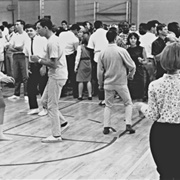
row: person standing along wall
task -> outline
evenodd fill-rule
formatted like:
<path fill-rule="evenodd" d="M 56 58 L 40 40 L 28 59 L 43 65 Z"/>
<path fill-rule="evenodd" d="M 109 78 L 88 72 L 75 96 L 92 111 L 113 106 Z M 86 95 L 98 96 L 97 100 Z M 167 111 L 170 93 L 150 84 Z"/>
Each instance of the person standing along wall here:
<path fill-rule="evenodd" d="M 27 90 L 27 78 L 28 80 L 27 71 L 27 63 L 25 58 L 25 54 L 23 53 L 24 47 L 24 46 L 29 40 L 29 38 L 27 34 L 24 30 L 25 22 L 22 20 L 17 20 L 15 24 L 15 28 L 17 32 L 12 38 L 9 45 L 9 51 L 13 52 L 13 66 L 15 82 L 15 86 L 14 95 L 13 95 L 7 98 L 10 100 L 16 100 L 20 99 L 20 90 L 22 81 L 23 81 L 24 89 L 24 100 L 27 101 L 28 101 Z"/>

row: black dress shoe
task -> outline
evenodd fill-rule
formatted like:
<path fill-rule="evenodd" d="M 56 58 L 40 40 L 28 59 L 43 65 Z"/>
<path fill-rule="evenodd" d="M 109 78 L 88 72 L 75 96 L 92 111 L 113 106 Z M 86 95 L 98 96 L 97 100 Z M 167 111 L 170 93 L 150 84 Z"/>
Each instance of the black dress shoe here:
<path fill-rule="evenodd" d="M 105 135 L 110 133 L 110 130 L 114 131 L 112 132 L 116 132 L 116 130 L 114 128 L 110 127 L 104 127 L 103 133 L 105 134 Z"/>
<path fill-rule="evenodd" d="M 88 100 L 92 100 L 92 97 L 88 97 Z"/>
<path fill-rule="evenodd" d="M 78 101 L 79 99 L 80 101 L 84 99 L 82 97 L 78 97 Z"/>
<path fill-rule="evenodd" d="M 110 133 L 110 129 L 109 131 L 110 127 L 104 127 L 103 134 L 109 134 Z"/>

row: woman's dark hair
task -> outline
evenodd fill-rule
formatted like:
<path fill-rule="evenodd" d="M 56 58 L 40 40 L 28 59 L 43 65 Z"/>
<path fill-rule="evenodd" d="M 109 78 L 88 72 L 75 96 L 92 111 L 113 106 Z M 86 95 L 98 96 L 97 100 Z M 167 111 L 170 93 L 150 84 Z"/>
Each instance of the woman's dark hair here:
<path fill-rule="evenodd" d="M 140 45 L 139 36 L 138 34 L 133 32 L 134 33 L 131 33 L 128 35 L 127 42 L 128 45 L 132 45 L 130 43 L 131 36 L 132 38 L 133 36 L 137 39 L 136 44 L 138 47 Z"/>
<path fill-rule="evenodd" d="M 174 32 L 177 38 L 179 38 L 180 34 L 180 32 L 179 23 L 177 22 L 172 22 L 168 24 L 168 30 Z"/>

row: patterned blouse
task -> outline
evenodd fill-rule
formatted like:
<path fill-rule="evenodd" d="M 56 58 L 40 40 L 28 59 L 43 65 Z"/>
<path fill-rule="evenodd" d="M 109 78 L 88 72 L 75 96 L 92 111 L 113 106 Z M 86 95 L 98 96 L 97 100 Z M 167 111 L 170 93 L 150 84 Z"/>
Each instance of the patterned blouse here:
<path fill-rule="evenodd" d="M 180 122 L 180 74 L 175 74 L 171 75 L 169 74 L 165 74 L 160 78 L 150 83 L 149 88 L 148 94 L 149 98 L 148 103 L 148 108 L 146 114 L 148 119 L 163 123 L 172 123 L 179 124 Z"/>

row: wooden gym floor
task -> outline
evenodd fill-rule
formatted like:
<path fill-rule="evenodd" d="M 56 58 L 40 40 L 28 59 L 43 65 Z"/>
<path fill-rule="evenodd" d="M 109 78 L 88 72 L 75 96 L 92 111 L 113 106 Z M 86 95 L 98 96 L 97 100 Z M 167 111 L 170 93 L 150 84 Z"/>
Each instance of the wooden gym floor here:
<path fill-rule="evenodd" d="M 149 149 L 149 133 L 152 123 L 146 119 L 140 119 L 136 110 L 133 110 L 133 123 L 136 133 L 131 135 L 125 131 L 124 112 L 124 106 L 120 100 L 116 98 L 112 116 L 112 126 L 118 131 L 104 136 L 102 132 L 103 128 L 103 113 L 104 107 L 99 106 L 97 97 L 93 97 L 92 101 L 87 100 L 79 101 L 69 96 L 61 98 L 59 104 L 59 109 L 68 121 L 70 125 L 68 130 L 62 134 L 63 142 L 47 144 L 41 143 L 41 139 L 51 134 L 50 127 L 50 123 L 47 116 L 40 117 L 37 115 L 26 115 L 29 109 L 28 104 L 24 102 L 23 98 L 15 102 L 9 101 L 6 97 L 13 94 L 13 88 L 3 87 L 3 93 L 5 98 L 6 106 L 4 129 L 4 133 L 14 139 L 11 141 L 0 141 L 0 180 L 9 180 L 14 179 L 18 180 L 31 179 L 45 179 L 49 180 L 56 179 L 99 179 L 140 180 L 155 180 L 159 177 Z"/>

